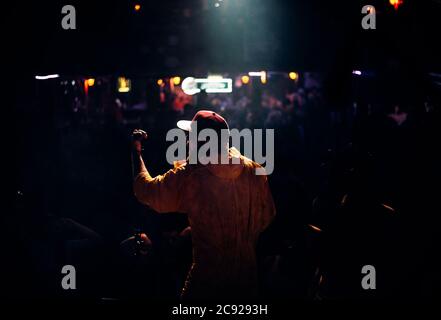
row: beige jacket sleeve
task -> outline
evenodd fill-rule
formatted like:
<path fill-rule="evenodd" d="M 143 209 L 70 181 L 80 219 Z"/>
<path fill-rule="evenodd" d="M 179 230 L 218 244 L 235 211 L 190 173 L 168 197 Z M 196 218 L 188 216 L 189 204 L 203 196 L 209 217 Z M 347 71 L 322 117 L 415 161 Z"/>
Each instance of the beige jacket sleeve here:
<path fill-rule="evenodd" d="M 159 213 L 168 212 L 182 212 L 182 195 L 183 187 L 185 184 L 185 167 L 176 167 L 178 168 L 171 169 L 163 175 L 159 175 L 153 178 L 150 175 L 147 171 L 141 172 L 135 179 L 133 187 L 136 198 L 142 203 L 150 207 Z"/>

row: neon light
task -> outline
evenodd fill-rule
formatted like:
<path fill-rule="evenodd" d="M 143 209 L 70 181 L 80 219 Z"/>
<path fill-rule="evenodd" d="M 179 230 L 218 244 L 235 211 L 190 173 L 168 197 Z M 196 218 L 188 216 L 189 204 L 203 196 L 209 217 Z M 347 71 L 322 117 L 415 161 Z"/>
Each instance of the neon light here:
<path fill-rule="evenodd" d="M 200 78 L 186 77 L 183 81 L 181 86 L 185 94 L 189 95 L 193 95 L 199 93 L 203 90 L 207 93 L 232 93 L 232 78 L 220 78 L 216 77 L 216 78 L 211 77 L 205 78 Z"/>
<path fill-rule="evenodd" d="M 49 79 L 58 78 L 59 76 L 59 74 L 50 74 L 52 75 L 38 76 L 40 75 L 35 76 L 35 79 L 40 80 L 45 80 Z"/>
<path fill-rule="evenodd" d="M 254 77 L 260 77 L 266 72 L 262 71 L 258 71 L 260 72 L 251 71 L 253 72 L 249 72 L 248 75 Z"/>

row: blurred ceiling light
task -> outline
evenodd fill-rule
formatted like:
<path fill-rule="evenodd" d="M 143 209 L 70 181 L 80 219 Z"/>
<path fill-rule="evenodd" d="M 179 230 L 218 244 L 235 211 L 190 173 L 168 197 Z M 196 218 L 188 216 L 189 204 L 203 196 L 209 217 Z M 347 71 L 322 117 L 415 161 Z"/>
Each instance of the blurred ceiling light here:
<path fill-rule="evenodd" d="M 262 72 L 260 70 L 259 72 L 251 71 L 253 72 L 249 72 L 248 75 L 254 77 L 260 77 L 262 76 Z"/>
<path fill-rule="evenodd" d="M 266 84 L 267 82 L 267 73 L 265 71 L 261 71 L 261 77 L 260 75 L 261 81 L 262 84 Z"/>
<path fill-rule="evenodd" d="M 141 7 L 141 5 L 139 4 L 135 4 L 134 9 L 136 11 L 140 11 Z"/>
<path fill-rule="evenodd" d="M 130 79 L 128 79 L 124 77 L 119 77 L 118 80 L 118 92 L 125 93 L 130 91 L 131 83 Z"/>
<path fill-rule="evenodd" d="M 45 80 L 49 79 L 58 78 L 59 76 L 59 74 L 50 74 L 52 75 L 47 75 L 43 76 L 37 75 L 36 74 L 35 79 L 40 80 Z"/>
<path fill-rule="evenodd" d="M 173 81 L 174 85 L 179 85 L 181 81 L 181 78 L 179 76 L 175 76 L 174 78 L 173 76 Z"/>
<path fill-rule="evenodd" d="M 158 79 L 157 82 L 158 85 L 161 86 L 165 83 L 164 82 L 162 79 Z"/>
<path fill-rule="evenodd" d="M 288 74 L 290 79 L 293 80 L 297 80 L 298 78 L 298 73 L 294 72 L 289 72 L 289 74 Z"/>
<path fill-rule="evenodd" d="M 215 7 L 219 7 L 220 5 L 217 1 L 215 4 Z"/>
<path fill-rule="evenodd" d="M 95 79 L 94 78 L 91 78 L 87 79 L 87 83 L 89 87 L 94 86 L 95 82 Z"/>
<path fill-rule="evenodd" d="M 352 73 L 355 75 L 360 75 L 363 73 L 359 70 L 354 70 Z"/>
<path fill-rule="evenodd" d="M 250 79 L 249 76 L 245 75 L 244 74 L 241 78 L 241 80 L 243 84 L 248 84 Z"/>

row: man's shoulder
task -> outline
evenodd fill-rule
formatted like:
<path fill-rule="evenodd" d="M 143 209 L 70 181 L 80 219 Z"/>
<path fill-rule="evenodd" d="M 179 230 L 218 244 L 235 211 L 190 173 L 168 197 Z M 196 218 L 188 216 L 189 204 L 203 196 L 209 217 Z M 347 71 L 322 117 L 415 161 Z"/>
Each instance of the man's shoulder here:
<path fill-rule="evenodd" d="M 241 156 L 241 158 L 243 161 L 244 166 L 249 169 L 254 170 L 258 168 L 262 168 L 262 166 L 260 164 L 245 156 Z"/>
<path fill-rule="evenodd" d="M 246 170 L 247 171 L 256 175 L 256 171 L 257 169 L 262 170 L 264 170 L 263 169 L 262 165 L 243 155 L 235 148 L 234 147 L 230 149 L 230 154 L 231 154 L 236 157 L 240 158 L 241 162 Z"/>
<path fill-rule="evenodd" d="M 233 165 L 238 165 L 243 167 L 247 172 L 256 174 L 256 169 L 263 170 L 262 165 L 243 155 L 235 148 L 233 146 L 229 151 L 231 157 L 238 159 L 237 163 L 233 160 Z M 204 172 L 209 169 L 206 165 L 196 164 L 192 164 L 185 160 L 179 161 L 174 161 L 172 171 L 176 173 L 185 174 L 186 175 L 199 172 Z"/>

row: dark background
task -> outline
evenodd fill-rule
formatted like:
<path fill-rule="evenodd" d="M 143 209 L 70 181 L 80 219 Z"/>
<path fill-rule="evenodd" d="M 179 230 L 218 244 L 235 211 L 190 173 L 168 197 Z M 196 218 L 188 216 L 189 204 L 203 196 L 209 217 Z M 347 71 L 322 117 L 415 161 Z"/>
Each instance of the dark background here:
<path fill-rule="evenodd" d="M 387 58 L 393 58 L 419 69 L 440 69 L 440 51 L 437 41 L 439 27 L 440 1 L 404 1 L 397 11 L 385 0 L 369 1 L 341 1 L 337 2 L 313 0 L 309 1 L 266 1 L 260 0 L 226 1 L 218 8 L 214 7 L 214 0 L 164 1 L 98 1 L 75 1 L 15 2 L 2 20 L 3 29 L 8 35 L 8 49 L 15 51 L 15 60 L 26 72 L 57 72 L 66 74 L 128 72 L 143 74 L 155 72 L 193 70 L 193 68 L 228 71 L 258 68 L 276 70 L 281 69 L 328 70 L 337 66 L 357 65 L 361 68 L 383 68 Z M 366 4 L 375 5 L 377 12 L 377 29 L 368 31 L 361 28 L 361 7 Z M 65 3 L 74 5 L 77 13 L 77 30 L 63 30 L 61 26 L 61 9 Z M 140 12 L 135 12 L 133 7 L 136 2 L 142 6 Z"/>
<path fill-rule="evenodd" d="M 205 75 L 210 72 L 246 72 L 251 70 L 314 71 L 322 74 L 324 102 L 320 111 L 326 122 L 317 117 L 312 130 L 321 144 L 303 147 L 282 138 L 277 146 L 276 170 L 270 181 L 282 219 L 275 234 L 294 234 L 296 246 L 294 252 L 276 236 L 264 251 L 286 255 L 285 271 L 292 283 L 302 289 L 302 274 L 308 274 L 307 264 L 296 264 L 297 258 L 308 262 L 317 253 L 325 270 L 339 278 L 346 270 L 357 270 L 348 277 L 355 280 L 357 297 L 368 297 L 359 291 L 359 263 L 365 264 L 364 250 L 373 244 L 379 255 L 373 251 L 371 260 L 386 268 L 387 287 L 380 289 L 379 297 L 433 297 L 440 283 L 434 281 L 438 265 L 435 260 L 439 206 L 437 190 L 431 185 L 438 182 L 439 172 L 438 152 L 440 81 L 441 64 L 439 40 L 441 5 L 439 1 L 405 1 L 397 11 L 386 1 L 267 1 L 261 0 L 225 1 L 219 8 L 214 7 L 215 1 L 98 1 L 9 3 L 1 22 L 6 62 L 12 70 L 14 102 L 16 188 L 31 196 L 26 205 L 34 210 L 31 215 L 12 215 L 11 223 L 6 225 L 12 255 L 19 260 L 17 265 L 10 260 L 6 261 L 9 289 L 4 290 L 5 295 L 34 297 L 60 294 L 57 265 L 56 256 L 51 251 L 62 252 L 57 237 L 47 240 L 46 228 L 53 228 L 53 222 L 46 216 L 69 217 L 90 227 L 106 239 L 105 249 L 99 255 L 82 257 L 86 266 L 92 263 L 88 280 L 93 279 L 104 268 L 101 278 L 79 293 L 93 296 L 121 294 L 105 281 L 113 276 L 122 261 L 114 254 L 120 241 L 134 232 L 134 226 L 149 225 L 153 233 L 185 224 L 180 217 L 164 218 L 177 221 L 160 221 L 149 211 L 149 221 L 139 222 L 146 210 L 138 205 L 132 195 L 128 138 L 131 129 L 97 124 L 84 127 L 59 127 L 61 105 L 54 83 L 35 82 L 34 75 L 58 73 L 65 78 L 110 76 L 149 77 L 153 79 L 180 74 Z M 151 125 L 152 144 L 160 150 L 146 154 L 157 174 L 167 167 L 162 160 L 163 138 L 166 129 L 174 125 L 174 118 L 164 114 L 148 115 L 142 125 Z M 378 104 L 380 113 L 350 124 L 344 116 L 353 101 Z M 309 251 L 311 238 L 304 229 L 306 222 L 323 224 L 334 234 L 316 251 Z M 411 119 L 404 128 L 392 126 L 384 118 L 394 104 L 406 107 Z M 361 29 L 361 9 L 367 3 L 377 8 L 377 30 Z M 66 3 L 76 7 L 77 30 L 63 30 L 61 9 Z M 391 221 L 376 204 L 383 200 L 397 208 L 399 219 Z M 333 288 L 336 297 L 351 298 L 354 289 L 344 281 Z M 339 202 L 346 191 L 356 198 L 342 214 Z M 354 82 L 351 70 L 366 70 L 375 76 Z M 139 279 L 120 278 L 123 292 Z M 15 231 L 23 225 L 32 232 L 20 238 Z M 422 111 L 427 101 L 436 111 L 427 115 Z M 274 295 L 290 295 L 290 286 Z M 174 286 L 167 283 L 167 269 L 162 278 L 167 289 Z M 142 5 L 140 12 L 132 10 L 136 2 Z M 32 289 L 25 293 L 21 290 L 30 282 Z M 346 142 L 355 142 L 358 149 L 346 146 Z M 166 255 L 164 265 L 172 265 Z M 346 177 L 349 170 L 356 176 Z M 142 291 L 142 282 L 135 287 Z"/>

